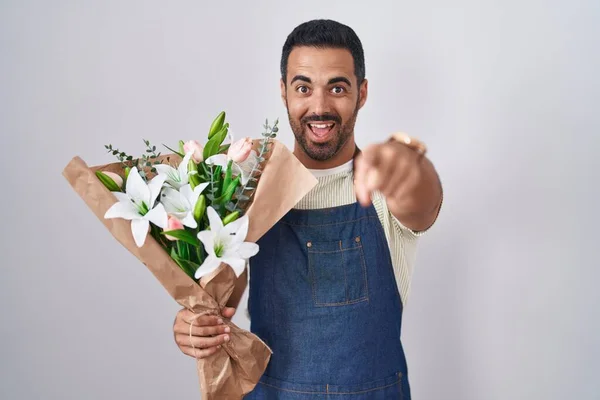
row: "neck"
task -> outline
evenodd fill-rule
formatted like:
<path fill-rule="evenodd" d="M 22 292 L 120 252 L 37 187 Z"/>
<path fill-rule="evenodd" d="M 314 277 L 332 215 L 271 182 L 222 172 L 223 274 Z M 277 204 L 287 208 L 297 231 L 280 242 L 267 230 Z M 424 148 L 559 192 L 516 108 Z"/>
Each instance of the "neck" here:
<path fill-rule="evenodd" d="M 293 153 L 304 166 L 309 169 L 325 169 L 334 168 L 344 164 L 354 158 L 357 148 L 353 137 L 351 137 L 338 153 L 331 158 L 323 161 L 315 160 L 309 157 L 299 144 L 296 141 Z"/>

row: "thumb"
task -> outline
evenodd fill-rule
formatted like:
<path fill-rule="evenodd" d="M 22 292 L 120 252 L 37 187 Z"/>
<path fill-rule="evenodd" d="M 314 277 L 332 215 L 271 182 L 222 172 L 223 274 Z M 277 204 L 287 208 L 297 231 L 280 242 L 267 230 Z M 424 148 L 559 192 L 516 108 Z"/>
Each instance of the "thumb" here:
<path fill-rule="evenodd" d="M 222 316 L 229 319 L 232 318 L 236 311 L 236 308 L 226 307 L 222 309 Z"/>

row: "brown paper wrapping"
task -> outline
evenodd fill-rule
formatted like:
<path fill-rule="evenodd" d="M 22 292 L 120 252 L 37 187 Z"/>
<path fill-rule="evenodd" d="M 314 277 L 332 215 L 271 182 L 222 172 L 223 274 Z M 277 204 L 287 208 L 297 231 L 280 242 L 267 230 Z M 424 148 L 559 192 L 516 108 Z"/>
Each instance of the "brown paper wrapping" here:
<path fill-rule="evenodd" d="M 204 313 L 221 316 L 221 309 L 230 301 L 237 302 L 246 285 L 246 271 L 237 279 L 232 269 L 225 264 L 213 275 L 202 280 L 202 286 L 184 273 L 149 233 L 142 248 L 137 247 L 131 233 L 130 222 L 122 219 L 104 219 L 104 213 L 116 202 L 116 198 L 95 176 L 95 170 L 109 171 L 122 174 L 122 169 L 119 162 L 89 168 L 80 157 L 74 157 L 63 170 L 63 174 L 73 188 L 97 217 L 117 240 L 146 266 L 173 298 L 182 306 L 197 314 Z M 224 344 L 218 352 L 207 358 L 197 360 L 202 400 L 240 399 L 254 388 L 264 372 L 272 353 L 271 349 L 255 335 L 238 327 L 229 320 L 222 318 L 231 329 L 230 341 Z M 273 144 L 253 197 L 246 213 L 249 217 L 249 228 L 246 241 L 255 242 L 291 209 L 316 185 L 317 181 L 286 147 L 274 139 Z M 234 291 L 238 294 L 236 299 L 230 299 Z M 180 157 L 171 155 L 175 160 Z"/>

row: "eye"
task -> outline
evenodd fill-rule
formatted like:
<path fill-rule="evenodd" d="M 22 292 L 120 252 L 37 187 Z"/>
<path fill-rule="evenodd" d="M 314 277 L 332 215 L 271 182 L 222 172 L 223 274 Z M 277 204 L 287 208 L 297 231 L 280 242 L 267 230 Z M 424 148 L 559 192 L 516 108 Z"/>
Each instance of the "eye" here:
<path fill-rule="evenodd" d="M 307 94 L 309 92 L 309 88 L 305 86 L 298 86 L 296 89 L 296 91 L 302 94 Z"/>
<path fill-rule="evenodd" d="M 334 94 L 341 94 L 345 92 L 345 88 L 341 86 L 335 86 L 337 87 L 333 87 L 332 90 Z"/>

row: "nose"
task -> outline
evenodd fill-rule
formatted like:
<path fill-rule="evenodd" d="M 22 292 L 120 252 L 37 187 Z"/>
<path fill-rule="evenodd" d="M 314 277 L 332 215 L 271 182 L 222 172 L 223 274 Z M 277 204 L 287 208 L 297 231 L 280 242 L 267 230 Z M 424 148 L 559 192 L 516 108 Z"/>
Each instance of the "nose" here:
<path fill-rule="evenodd" d="M 317 115 L 323 115 L 331 112 L 330 103 L 329 105 L 329 100 L 326 94 L 323 90 L 316 90 L 311 97 L 312 102 L 311 107 L 312 114 Z"/>

